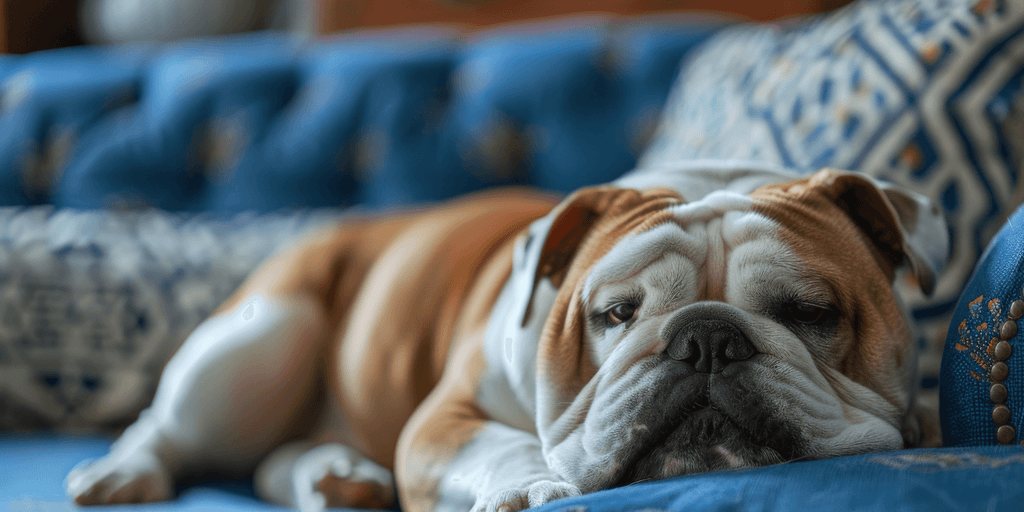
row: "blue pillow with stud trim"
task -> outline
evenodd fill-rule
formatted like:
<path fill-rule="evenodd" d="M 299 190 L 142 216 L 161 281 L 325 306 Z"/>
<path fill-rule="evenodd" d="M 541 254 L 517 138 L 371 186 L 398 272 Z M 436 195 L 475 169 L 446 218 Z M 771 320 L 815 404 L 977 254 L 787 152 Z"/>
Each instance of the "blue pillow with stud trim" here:
<path fill-rule="evenodd" d="M 977 446 L 993 444 L 1024 444 L 1021 430 L 1024 426 L 1024 352 L 1020 332 L 1024 324 L 1024 208 L 1020 208 L 1005 224 L 988 247 L 958 304 L 948 334 L 942 361 L 940 385 L 940 408 L 944 445 L 949 446 Z"/>

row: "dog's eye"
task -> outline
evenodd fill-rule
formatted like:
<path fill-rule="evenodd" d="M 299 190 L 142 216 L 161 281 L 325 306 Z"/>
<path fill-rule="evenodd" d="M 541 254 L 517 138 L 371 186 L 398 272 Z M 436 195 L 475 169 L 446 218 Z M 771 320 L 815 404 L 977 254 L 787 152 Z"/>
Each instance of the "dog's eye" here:
<path fill-rule="evenodd" d="M 799 324 L 808 325 L 816 324 L 820 323 L 828 317 L 832 313 L 829 308 L 806 303 L 793 303 L 788 306 L 786 310 L 786 316 Z"/>
<path fill-rule="evenodd" d="M 607 311 L 607 320 L 610 325 L 618 325 L 634 319 L 638 309 L 637 305 L 630 303 L 620 303 L 617 304 Z"/>

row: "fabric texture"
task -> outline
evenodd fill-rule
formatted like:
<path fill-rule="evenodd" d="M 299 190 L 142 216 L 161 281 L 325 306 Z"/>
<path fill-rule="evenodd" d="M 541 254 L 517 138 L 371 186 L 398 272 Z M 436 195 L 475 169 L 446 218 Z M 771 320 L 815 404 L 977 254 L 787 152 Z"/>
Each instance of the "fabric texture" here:
<path fill-rule="evenodd" d="M 992 397 L 992 385 L 1002 384 L 1007 389 L 1007 397 L 1002 402 L 1011 414 L 1005 424 L 1013 428 L 1014 435 L 1008 440 L 1012 444 L 1024 445 L 1024 438 L 1021 434 L 1024 425 L 1024 353 L 1020 331 L 1024 329 L 1024 319 L 1013 320 L 1010 309 L 1014 301 L 1024 301 L 1024 208 L 1020 208 L 1007 222 L 991 242 L 957 305 L 949 331 L 942 362 L 940 398 L 943 439 L 945 446 L 978 446 L 999 443 L 996 430 L 1001 426 L 994 418 L 993 411 L 996 405 Z M 1002 361 L 1009 373 L 1000 380 L 998 371 L 993 373 L 993 366 L 1001 361 L 996 349 L 998 343 L 1005 340 L 1012 350 L 1008 358 Z M 1015 333 L 1002 332 L 1007 321 L 1020 326 Z"/>
<path fill-rule="evenodd" d="M 661 165 L 689 158 L 739 158 L 774 163 L 809 172 L 825 167 L 858 170 L 926 194 L 944 209 L 950 226 L 951 258 L 930 299 L 912 291 L 904 294 L 923 330 L 922 384 L 926 396 L 935 399 L 940 359 L 951 312 L 984 246 L 1008 215 L 1022 200 L 1020 139 L 1024 133 L 1024 101 L 1020 95 L 1024 66 L 1018 55 L 1024 40 L 1024 1 L 958 0 L 864 1 L 854 3 L 833 13 L 791 26 L 760 25 L 730 28 L 719 33 L 684 65 L 659 130 L 639 165 Z"/>
<path fill-rule="evenodd" d="M 224 301 L 263 259 L 286 245 L 288 241 L 341 219 L 341 212 L 329 211 L 262 215 L 240 214 L 227 219 L 152 211 L 127 213 L 63 210 L 45 206 L 26 208 L 0 208 L 0 430 L 56 429 L 66 431 L 96 431 L 129 423 L 151 401 L 162 366 L 193 329 Z"/>

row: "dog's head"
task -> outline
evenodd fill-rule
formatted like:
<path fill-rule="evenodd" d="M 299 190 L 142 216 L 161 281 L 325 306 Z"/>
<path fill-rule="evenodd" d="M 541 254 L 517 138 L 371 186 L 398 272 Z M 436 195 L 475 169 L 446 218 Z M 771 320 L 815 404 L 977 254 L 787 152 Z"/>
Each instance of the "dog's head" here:
<path fill-rule="evenodd" d="M 537 431 L 548 465 L 585 492 L 638 481 L 720 469 L 752 467 L 796 459 L 819 458 L 903 447 L 911 422 L 916 344 L 892 288 L 897 276 L 915 281 L 929 293 L 945 252 L 945 227 L 939 214 L 924 198 L 880 185 L 860 175 L 827 170 L 797 181 L 760 187 L 749 195 L 718 191 L 689 204 L 672 190 L 638 190 L 608 186 L 585 189 L 570 196 L 520 240 L 511 286 L 522 307 L 515 315 L 517 333 L 506 337 L 507 374 L 531 392 Z"/>

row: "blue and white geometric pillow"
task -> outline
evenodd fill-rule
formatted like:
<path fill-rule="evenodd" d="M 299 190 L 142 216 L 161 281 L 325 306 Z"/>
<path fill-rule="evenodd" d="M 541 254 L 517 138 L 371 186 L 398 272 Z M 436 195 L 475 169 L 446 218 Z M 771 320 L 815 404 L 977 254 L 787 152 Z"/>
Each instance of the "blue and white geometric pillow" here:
<path fill-rule="evenodd" d="M 197 324 L 233 292 L 257 264 L 295 238 L 339 220 L 339 212 L 331 211 L 262 215 L 242 214 L 226 220 L 155 211 L 128 212 L 55 210 L 50 207 L 0 208 L 0 430 L 56 429 L 66 431 L 85 431 L 115 428 L 131 421 L 152 399 L 162 366 Z"/>
<path fill-rule="evenodd" d="M 808 172 L 824 167 L 858 170 L 930 195 L 945 210 L 952 234 L 950 261 L 930 300 L 916 294 L 907 298 L 924 331 L 922 365 L 924 388 L 935 388 L 949 316 L 984 246 L 1024 197 L 1021 176 L 1024 157 L 1024 0 L 863 0 L 832 13 L 791 26 L 751 25 L 722 30 L 683 65 L 659 131 L 638 167 L 694 158 L 752 159 L 782 165 Z"/>

